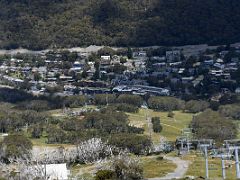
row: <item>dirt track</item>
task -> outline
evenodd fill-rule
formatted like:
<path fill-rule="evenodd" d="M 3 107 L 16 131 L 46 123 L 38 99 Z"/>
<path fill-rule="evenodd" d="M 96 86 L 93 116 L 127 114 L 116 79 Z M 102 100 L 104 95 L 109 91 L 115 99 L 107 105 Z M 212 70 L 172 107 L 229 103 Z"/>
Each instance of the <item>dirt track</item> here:
<path fill-rule="evenodd" d="M 170 157 L 167 156 L 163 158 L 170 161 L 172 161 L 175 165 L 176 163 L 177 167 L 174 172 L 170 173 L 167 174 L 167 175 L 163 177 L 150 178 L 147 180 L 165 180 L 178 179 L 183 178 L 187 171 L 190 164 L 190 162 L 185 160 L 183 160 L 177 157 Z"/>

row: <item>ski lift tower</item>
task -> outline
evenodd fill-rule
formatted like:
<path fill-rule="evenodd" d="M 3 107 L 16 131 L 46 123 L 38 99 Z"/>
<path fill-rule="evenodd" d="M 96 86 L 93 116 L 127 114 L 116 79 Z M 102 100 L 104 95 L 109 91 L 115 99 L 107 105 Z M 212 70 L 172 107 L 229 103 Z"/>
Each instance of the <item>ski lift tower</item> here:
<path fill-rule="evenodd" d="M 192 137 L 192 129 L 190 128 L 186 128 L 182 130 L 182 136 L 185 137 L 186 141 L 187 148 L 187 152 L 189 153 L 190 149 L 191 144 L 192 145 L 191 141 Z"/>
<path fill-rule="evenodd" d="M 204 154 L 205 162 L 205 170 L 206 168 L 205 173 L 206 173 L 205 178 L 208 179 L 209 179 L 209 172 L 208 157 L 208 149 L 212 148 L 213 144 L 213 140 L 211 139 L 200 139 L 202 140 L 198 140 L 200 150 L 202 150 Z"/>
<path fill-rule="evenodd" d="M 236 171 L 236 175 L 237 179 L 240 179 L 240 174 L 239 159 L 239 155 L 240 143 L 240 139 L 234 139 L 230 140 L 226 140 L 224 141 L 227 149 L 228 149 L 229 154 L 231 150 L 234 151 L 235 161 Z"/>
<path fill-rule="evenodd" d="M 221 149 L 217 149 L 216 152 L 218 154 L 213 155 L 212 157 L 216 158 L 220 158 L 221 159 L 222 173 L 222 179 L 226 179 L 226 173 L 225 160 L 230 159 L 232 155 L 229 153 L 228 149 L 224 148 L 219 148 Z"/>
<path fill-rule="evenodd" d="M 179 154 L 180 155 L 185 154 L 190 152 L 190 150 L 192 143 L 192 130 L 190 128 L 186 128 L 182 130 L 182 132 L 181 136 L 176 139 L 176 145 L 178 146 Z M 179 147 L 180 144 L 180 149 Z"/>
<path fill-rule="evenodd" d="M 206 175 L 205 176 L 207 180 L 209 178 L 209 174 L 208 159 L 208 147 L 211 145 L 207 144 L 201 144 L 200 147 L 203 151 L 204 152 L 205 162 L 205 171 Z"/>

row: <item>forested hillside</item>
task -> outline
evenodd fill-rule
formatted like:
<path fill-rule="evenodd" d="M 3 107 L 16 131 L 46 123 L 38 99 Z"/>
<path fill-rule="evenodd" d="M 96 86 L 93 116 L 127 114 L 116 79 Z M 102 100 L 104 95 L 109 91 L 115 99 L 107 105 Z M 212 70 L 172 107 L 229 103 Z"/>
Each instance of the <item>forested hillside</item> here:
<path fill-rule="evenodd" d="M 128 46 L 170 45 L 177 45 L 207 43 L 211 44 L 218 43 L 226 43 L 240 41 L 240 0 L 50 0 L 0 0 L 0 48 L 13 48 L 22 47 L 32 49 L 41 49 L 49 47 L 68 47 L 88 45 L 92 44 L 101 45 Z"/>

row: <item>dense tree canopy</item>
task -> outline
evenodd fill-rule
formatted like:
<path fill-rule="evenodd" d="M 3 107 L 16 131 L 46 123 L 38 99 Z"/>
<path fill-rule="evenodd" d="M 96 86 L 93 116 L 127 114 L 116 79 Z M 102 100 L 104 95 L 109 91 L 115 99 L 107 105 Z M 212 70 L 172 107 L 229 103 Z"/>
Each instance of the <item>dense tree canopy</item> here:
<path fill-rule="evenodd" d="M 65 106 L 69 107 L 74 108 L 81 106 L 84 106 L 87 102 L 87 97 L 85 96 L 80 96 L 76 95 L 74 96 L 70 96 L 64 99 L 66 100 L 64 102 Z"/>
<path fill-rule="evenodd" d="M 237 120 L 240 120 L 240 105 L 238 104 L 230 104 L 232 105 L 228 105 L 220 106 L 219 109 L 219 113 L 223 116 Z"/>
<path fill-rule="evenodd" d="M 106 94 L 108 95 L 104 94 L 97 94 L 96 96 L 95 94 L 94 101 L 96 105 L 106 105 L 111 103 L 115 103 L 116 101 L 116 96 L 111 94 Z"/>
<path fill-rule="evenodd" d="M 200 112 L 206 110 L 210 105 L 208 102 L 204 101 L 191 100 L 187 102 L 185 106 L 185 109 L 187 112 L 194 113 Z"/>
<path fill-rule="evenodd" d="M 151 149 L 152 143 L 149 137 L 144 135 L 143 137 L 141 134 L 141 136 L 134 134 L 127 134 L 123 133 L 125 134 L 115 134 L 112 136 L 111 137 L 109 141 L 110 144 L 123 149 L 127 149 L 131 152 L 138 155 L 143 154 L 148 154 L 150 149 Z"/>
<path fill-rule="evenodd" d="M 202 113 L 194 117 L 192 123 L 192 127 L 197 138 L 204 139 L 212 139 L 216 140 L 217 143 L 223 142 L 223 140 L 232 139 L 236 137 L 237 131 L 235 124 L 230 120 L 226 119 L 223 117 L 217 112 L 211 110 L 207 110 Z"/>
<path fill-rule="evenodd" d="M 120 95 L 117 99 L 117 102 L 120 103 L 124 103 L 139 107 L 143 104 L 143 100 L 141 96 L 136 95 L 132 95 L 122 94 L 124 95 Z"/>
<path fill-rule="evenodd" d="M 223 43 L 236 41 L 240 41 L 239 29 L 240 31 L 240 10 L 239 12 L 240 2 L 237 0 L 210 0 L 206 1 L 198 0 L 173 0 L 169 1 L 163 0 L 134 0 L 130 1 L 124 0 L 65 0 L 67 1 L 59 0 L 50 1 L 44 0 L 2 0 L 0 3 L 0 47 L 5 48 L 13 48 L 22 47 L 34 49 L 40 49 L 50 47 L 64 47 L 88 45 L 94 44 L 103 45 L 127 46 L 168 45 L 190 44 L 203 43 Z"/>
<path fill-rule="evenodd" d="M 15 158 L 24 158 L 30 155 L 32 147 L 32 145 L 31 141 L 24 136 L 23 135 L 15 134 L 14 135 L 10 135 L 4 138 L 4 139 L 0 144 L 0 159 Z"/>
<path fill-rule="evenodd" d="M 148 101 L 148 104 L 151 109 L 163 111 L 169 111 L 178 110 L 182 109 L 184 105 L 184 101 L 181 100 L 174 97 L 150 97 Z"/>
<path fill-rule="evenodd" d="M 0 101 L 14 103 L 26 100 L 30 100 L 33 99 L 32 95 L 29 94 L 23 91 L 15 89 L 4 88 L 0 88 Z"/>

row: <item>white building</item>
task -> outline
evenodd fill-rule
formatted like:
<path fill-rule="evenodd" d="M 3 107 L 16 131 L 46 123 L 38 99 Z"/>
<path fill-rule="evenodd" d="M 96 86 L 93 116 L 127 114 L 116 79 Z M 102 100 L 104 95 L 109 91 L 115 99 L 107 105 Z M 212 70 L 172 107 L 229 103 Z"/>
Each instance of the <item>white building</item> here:
<path fill-rule="evenodd" d="M 235 93 L 240 94 L 240 87 L 238 87 L 237 89 L 236 87 Z"/>
<path fill-rule="evenodd" d="M 68 170 L 67 169 L 66 163 L 64 164 L 52 164 L 42 165 L 43 171 L 41 171 L 45 173 L 46 170 L 46 175 L 48 178 L 48 180 L 68 180 L 68 176 L 70 175 L 70 171 Z"/>
<path fill-rule="evenodd" d="M 110 61 L 111 60 L 111 56 L 101 56 L 102 61 L 103 60 Z"/>

